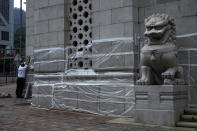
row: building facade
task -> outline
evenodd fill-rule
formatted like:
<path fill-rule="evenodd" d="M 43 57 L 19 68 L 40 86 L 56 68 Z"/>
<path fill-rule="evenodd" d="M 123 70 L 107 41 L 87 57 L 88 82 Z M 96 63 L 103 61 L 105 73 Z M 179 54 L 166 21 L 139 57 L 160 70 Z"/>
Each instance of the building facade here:
<path fill-rule="evenodd" d="M 1 49 L 10 48 L 13 46 L 14 33 L 13 30 L 13 10 L 14 6 L 13 4 L 13 0 L 0 0 L 0 47 Z"/>
<path fill-rule="evenodd" d="M 34 57 L 34 73 L 30 76 L 34 76 L 33 85 L 33 92 L 32 101 L 33 105 L 41 108 L 64 109 L 79 110 L 99 114 L 131 117 L 134 115 L 135 99 L 134 89 L 136 80 L 139 75 L 140 55 L 140 49 L 143 45 L 145 40 L 144 33 L 145 29 L 144 24 L 144 19 L 155 13 L 165 13 L 175 18 L 177 30 L 177 45 L 179 48 L 179 52 L 180 65 L 184 67 L 185 73 L 185 78 L 189 87 L 189 92 L 188 105 L 197 106 L 196 96 L 197 92 L 197 88 L 196 84 L 197 78 L 195 74 L 196 62 L 195 58 L 197 34 L 197 19 L 196 0 L 106 0 L 27 0 L 27 31 L 26 38 L 27 42 L 26 55 Z"/>

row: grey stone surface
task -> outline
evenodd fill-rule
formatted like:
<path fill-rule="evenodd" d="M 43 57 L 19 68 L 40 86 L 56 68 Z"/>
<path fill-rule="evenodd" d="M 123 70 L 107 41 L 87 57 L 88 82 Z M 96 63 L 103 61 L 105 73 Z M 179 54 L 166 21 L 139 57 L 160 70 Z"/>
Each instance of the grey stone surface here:
<path fill-rule="evenodd" d="M 106 102 L 117 103 L 115 102 L 120 103 L 124 103 L 125 104 L 126 99 L 124 95 L 122 96 L 124 97 L 119 96 L 121 97 L 116 96 L 118 97 L 112 96 L 111 97 L 109 93 L 108 96 L 102 95 L 99 96 L 100 101 L 102 102 Z"/>
<path fill-rule="evenodd" d="M 131 86 L 121 86 L 121 87 L 117 85 L 111 86 L 103 85 L 101 82 L 101 85 L 84 85 L 81 83 L 78 85 L 74 84 L 70 86 L 71 82 L 70 84 L 60 85 L 62 84 L 56 85 L 54 87 L 54 97 L 53 101 L 54 105 L 54 108 L 59 109 L 69 109 L 76 110 L 85 111 L 98 114 L 113 115 L 118 115 L 121 113 L 122 116 L 133 116 L 134 102 L 134 94 L 131 90 L 135 89 Z M 79 80 L 74 79 L 77 81 Z M 74 80 L 73 83 L 75 83 Z"/>
<path fill-rule="evenodd" d="M 37 99 L 39 99 L 38 102 L 39 107 L 42 108 L 49 108 L 47 109 L 52 108 L 52 97 L 50 96 L 42 96 L 44 97 L 41 96 Z"/>
<path fill-rule="evenodd" d="M 100 54 L 107 54 L 111 52 L 112 52 L 112 41 L 105 41 L 107 42 L 103 42 L 97 43 L 95 41 L 95 44 L 94 42 L 92 46 L 93 50 L 92 48 L 93 52 L 93 55 Z"/>
<path fill-rule="evenodd" d="M 81 111 L 86 111 L 94 113 L 98 113 L 99 111 L 99 103 L 96 101 L 88 101 L 80 100 L 79 102 L 78 100 L 78 105 L 79 109 L 83 110 Z"/>
<path fill-rule="evenodd" d="M 135 108 L 135 121 L 141 123 L 147 124 L 162 125 L 171 126 L 175 126 L 175 123 L 180 119 L 180 115 L 183 113 L 184 109 L 187 104 L 187 86 L 183 85 L 162 85 L 164 86 L 158 85 L 149 85 L 147 86 L 136 86 L 135 91 L 135 99 L 136 103 Z"/>
<path fill-rule="evenodd" d="M 64 48 L 60 46 L 61 47 L 49 48 L 45 48 L 41 49 L 43 48 L 39 49 L 34 49 L 34 57 L 35 61 L 42 61 L 57 60 L 63 60 L 65 56 L 64 55 Z"/>
<path fill-rule="evenodd" d="M 100 39 L 112 38 L 123 37 L 124 37 L 124 24 L 122 23 L 117 23 L 119 24 L 114 24 L 102 26 L 100 26 Z"/>
<path fill-rule="evenodd" d="M 134 32 L 137 33 L 139 32 L 135 32 L 136 25 L 133 24 L 136 23 L 132 21 L 130 22 L 126 22 L 124 25 L 124 35 L 125 37 L 129 37 L 133 36 Z"/>
<path fill-rule="evenodd" d="M 123 54 L 102 54 L 94 56 L 93 59 L 92 64 L 93 62 L 93 68 L 95 71 L 110 70 L 108 71 L 113 70 L 135 70 L 135 62 L 134 64 L 135 55 L 133 54 L 126 54 L 126 56 L 123 52 Z"/>
<path fill-rule="evenodd" d="M 68 109 L 73 110 L 78 109 L 78 101 L 74 99 L 65 99 L 67 98 L 63 99 L 54 97 L 53 101 L 54 99 L 53 103 L 54 101 L 54 107 L 52 108 L 59 109 L 64 109 L 62 110 Z"/>
<path fill-rule="evenodd" d="M 53 5 L 64 4 L 64 0 L 54 0 L 56 1 L 52 0 L 49 0 L 49 5 Z"/>
<path fill-rule="evenodd" d="M 100 54 L 108 54 L 115 53 L 130 52 L 136 52 L 137 50 L 136 51 L 136 46 L 132 40 L 124 40 L 124 37 L 123 40 L 106 40 L 105 42 L 105 40 L 98 42 L 94 42 L 92 46 L 93 54 L 93 55 Z"/>
<path fill-rule="evenodd" d="M 29 72 L 31 71 L 27 72 L 26 79 L 26 81 L 30 83 L 34 83 L 34 76 L 33 72 Z"/>
<path fill-rule="evenodd" d="M 98 102 L 98 99 L 99 93 L 97 94 L 92 94 L 85 92 L 79 92 L 78 95 L 78 100 L 81 101 L 86 101 L 90 103 L 93 102 Z"/>
<path fill-rule="evenodd" d="M 41 21 L 37 23 L 36 23 L 34 27 L 34 33 L 39 34 L 44 33 L 48 33 L 49 31 L 49 22 L 47 21 Z"/>
<path fill-rule="evenodd" d="M 136 122 L 145 123 L 143 124 L 159 125 L 171 126 L 175 126 L 175 122 L 179 121 L 178 120 L 177 118 L 179 118 L 181 113 L 184 113 L 182 112 L 177 114 L 175 113 L 179 111 L 177 109 L 176 112 L 171 110 L 160 110 L 162 111 L 148 109 L 144 109 L 142 110 L 136 110 L 135 114 L 137 118 L 136 117 Z"/>
<path fill-rule="evenodd" d="M 181 8 L 183 16 L 191 16 L 196 15 L 197 12 L 195 11 L 197 11 L 195 7 L 195 6 L 197 3 L 197 1 L 193 0 L 181 0 Z"/>
<path fill-rule="evenodd" d="M 131 70 L 135 68 L 136 66 L 135 62 L 137 53 L 136 52 L 136 47 L 132 41 L 133 40 L 102 40 L 104 41 L 93 42 L 92 49 L 93 59 L 92 63 L 93 65 L 93 69 L 98 71 L 99 70 Z"/>
<path fill-rule="evenodd" d="M 101 100 L 103 97 L 103 101 L 104 100 L 108 98 L 112 100 L 114 99 L 119 99 L 120 101 L 118 102 L 123 102 L 123 98 L 126 102 L 126 99 L 128 99 L 132 97 L 134 98 L 134 87 L 132 86 L 111 86 L 113 85 L 109 86 L 102 86 L 101 84 L 100 89 L 101 96 L 100 94 Z M 113 100 L 115 101 L 117 100 Z"/>
<path fill-rule="evenodd" d="M 108 35 L 103 26 L 111 29 L 109 31 L 111 36 L 118 37 L 122 36 L 125 37 L 129 36 L 131 39 L 132 31 L 132 25 L 130 26 L 132 16 L 128 19 L 124 15 L 124 22 L 119 19 L 116 22 L 115 14 L 119 7 L 124 7 L 128 17 L 128 13 L 132 8 L 127 6 L 131 4 L 129 0 L 115 1 L 117 3 L 108 3 L 110 8 L 106 7 L 100 7 L 100 1 L 95 5 L 91 5 L 98 7 L 98 12 L 90 13 L 87 18 L 77 17 L 83 20 L 83 25 L 79 25 L 70 17 L 74 12 L 75 6 L 66 5 L 65 1 L 61 0 L 54 1 L 50 0 L 45 1 L 41 1 L 40 6 L 38 0 L 35 0 L 32 4 L 28 5 L 29 6 L 27 37 L 28 45 L 32 47 L 27 50 L 27 54 L 32 55 L 29 50 L 34 49 L 35 63 L 34 70 L 36 74 L 34 75 L 35 84 L 33 90 L 33 105 L 44 108 L 69 109 L 83 110 L 89 112 L 100 113 L 99 102 L 99 93 L 104 92 L 102 93 L 110 96 L 101 96 L 104 101 L 100 104 L 102 108 L 102 113 L 107 114 L 112 114 L 116 115 L 125 110 L 126 104 L 129 110 L 128 102 L 126 101 L 130 99 L 129 95 L 127 100 L 123 98 L 125 94 L 130 95 L 129 91 L 130 87 L 121 85 L 123 83 L 129 83 L 133 84 L 135 82 L 130 79 L 135 77 L 130 70 L 126 75 L 116 75 L 112 73 L 105 74 L 105 73 L 89 75 L 89 73 L 77 73 L 74 75 L 69 76 L 70 69 L 83 70 L 92 69 L 92 48 L 89 44 L 85 46 L 82 44 L 86 38 L 91 41 L 91 35 L 95 34 L 88 29 L 87 34 L 80 30 L 89 22 L 93 24 L 93 30 L 95 26 L 98 33 L 102 35 L 102 38 L 107 37 L 103 35 Z M 114 53 L 123 53 L 133 51 L 133 43 L 129 43 L 123 44 L 115 43 L 111 44 L 111 48 L 110 52 Z M 119 106 L 114 102 L 108 104 L 106 100 L 110 100 L 114 101 L 119 100 L 121 106 L 113 112 L 107 112 L 114 109 L 112 108 Z M 128 57 L 134 57 L 126 54 L 121 64 L 130 64 L 129 60 L 133 61 Z M 74 41 L 77 37 L 78 39 L 78 46 L 73 45 L 71 48 L 72 43 L 69 41 L 71 34 Z M 84 10 L 77 12 L 77 16 L 83 15 L 84 11 L 86 11 L 86 5 L 81 3 Z M 112 16 L 111 11 L 112 7 L 114 11 L 113 18 L 115 25 L 110 25 Z M 113 81 L 120 85 L 116 87 L 112 86 L 109 83 Z M 78 32 L 74 34 L 72 31 L 74 26 L 77 26 Z M 65 85 L 55 85 L 53 84 L 71 82 Z M 122 30 L 121 35 L 119 35 L 119 31 L 115 30 L 116 27 Z M 79 33 L 83 33 L 83 38 L 82 39 L 78 38 Z M 74 68 L 68 68 L 72 62 Z M 93 16 L 92 23 L 88 20 Z M 52 49 L 61 48 L 62 46 L 62 50 L 54 50 Z M 80 62 L 83 62 L 83 67 L 80 67 Z M 109 95 L 113 90 L 114 96 Z M 109 87 L 109 89 L 105 91 L 104 87 Z M 127 114 L 131 116 L 130 109 Z M 102 54 L 101 50 L 99 50 L 98 54 Z M 110 85 L 103 85 L 103 80 L 105 84 L 107 83 Z M 70 21 L 72 21 L 73 26 L 70 25 Z M 72 4 L 69 0 L 67 4 Z M 72 53 L 68 51 L 70 47 Z M 116 54 L 116 57 L 122 56 L 117 54 Z M 124 62 L 127 58 L 128 63 Z M 102 10 L 105 8 L 111 10 Z M 99 31 L 102 31 L 106 34 L 103 34 Z M 71 13 L 70 7 L 73 9 Z M 55 72 L 63 72 L 59 74 Z M 105 104 L 108 105 L 105 109 Z M 94 4 L 97 1 L 93 1 Z M 98 15 L 103 18 L 99 18 Z M 116 60 L 122 60 L 121 58 Z M 64 66 L 68 64 L 68 67 Z M 95 86 L 94 83 L 98 83 Z"/>
<path fill-rule="evenodd" d="M 124 109 L 124 104 L 123 103 L 119 103 L 113 102 L 115 103 L 109 102 L 105 102 L 101 101 L 99 105 L 100 107 L 100 112 L 103 114 L 108 115 L 112 113 L 115 115 L 119 115 L 124 112 L 125 108 Z"/>
<path fill-rule="evenodd" d="M 32 46 L 30 47 L 32 48 L 27 48 L 26 53 L 27 55 L 31 55 L 32 56 L 31 50 L 37 49 L 42 47 L 43 48 L 56 48 L 56 45 L 64 47 L 65 39 L 64 34 L 65 34 L 64 30 L 68 30 L 65 24 L 67 22 L 64 18 L 64 8 L 66 8 L 67 7 L 63 5 L 65 1 L 61 0 L 53 1 L 47 1 L 43 0 L 41 1 L 35 0 L 33 1 L 27 2 L 27 37 L 30 39 L 27 39 L 27 44 Z M 62 58 L 63 55 L 60 56 L 55 58 L 53 56 L 47 57 L 50 59 L 58 59 Z M 55 53 L 54 56 L 56 55 Z"/>
<path fill-rule="evenodd" d="M 50 73 L 63 72 L 65 69 L 64 64 L 65 66 L 64 61 L 42 61 L 39 63 L 35 63 L 35 68 L 34 66 L 35 72 L 42 73 Z M 37 69 L 38 68 L 40 69 Z"/>
<path fill-rule="evenodd" d="M 100 1 L 98 0 L 92 0 L 92 10 L 95 11 L 99 10 L 100 8 Z"/>
<path fill-rule="evenodd" d="M 109 55 L 103 54 L 99 55 L 97 55 L 97 56 L 93 58 L 93 69 L 96 70 L 100 70 L 98 69 L 103 70 L 101 69 L 105 70 L 104 69 L 108 70 L 112 69 L 116 69 L 118 70 L 124 67 L 124 64 L 125 60 L 123 55 L 115 55 L 107 54 Z"/>
<path fill-rule="evenodd" d="M 35 82 L 37 82 L 37 84 L 42 84 L 40 85 L 45 84 L 50 84 L 61 83 L 63 80 L 63 76 L 60 72 L 60 74 L 56 73 L 35 73 L 34 78 Z"/>
<path fill-rule="evenodd" d="M 130 7 L 117 8 L 112 10 L 112 17 L 111 15 L 112 19 L 112 23 L 114 24 L 115 23 L 120 23 L 124 22 L 133 21 L 133 17 L 134 18 L 132 15 L 134 14 L 132 13 L 133 7 L 130 6 Z"/>
<path fill-rule="evenodd" d="M 100 39 L 100 26 L 94 26 L 96 27 L 92 27 L 92 35 L 93 39 Z"/>
<path fill-rule="evenodd" d="M 39 85 L 37 86 L 35 85 L 33 86 L 34 94 L 43 95 L 52 95 L 53 91 L 53 86 L 51 85 Z"/>
<path fill-rule="evenodd" d="M 27 51 L 29 55 L 33 56 L 33 46 L 29 45 L 30 46 L 26 47 L 26 51 Z"/>
<path fill-rule="evenodd" d="M 93 17 L 93 26 L 104 25 L 108 25 L 112 23 L 111 20 L 112 22 L 111 18 L 111 14 L 112 16 L 111 11 L 112 10 L 106 10 L 108 11 L 105 10 L 103 11 L 95 12 L 92 17 Z"/>
<path fill-rule="evenodd" d="M 189 105 L 192 105 L 190 106 L 194 105 L 193 106 L 196 105 L 197 102 L 196 95 L 197 90 L 196 85 L 196 81 L 195 84 L 191 85 L 190 84 L 189 92 L 188 101 Z"/>
<path fill-rule="evenodd" d="M 27 3 L 27 8 L 32 7 L 34 3 L 33 4 L 33 0 L 31 0 L 27 1 L 26 5 Z"/>
<path fill-rule="evenodd" d="M 123 73 L 117 72 L 119 73 L 108 72 L 107 74 L 103 72 L 97 72 L 97 74 L 90 74 L 92 73 L 87 74 L 88 70 L 85 75 L 83 72 L 79 72 L 78 74 L 69 74 L 69 71 L 68 74 L 64 76 L 64 82 L 71 80 L 73 81 L 71 82 L 78 82 L 76 81 L 86 82 L 84 83 L 88 82 L 92 83 L 93 81 L 97 81 L 99 84 L 105 81 L 108 83 L 131 83 L 131 87 L 133 83 L 136 76 L 136 74 L 131 71 L 128 71 L 128 73 Z"/>
<path fill-rule="evenodd" d="M 51 32 L 64 30 L 64 18 L 58 18 L 60 19 L 55 19 L 49 20 L 49 31 Z"/>
<path fill-rule="evenodd" d="M 163 4 L 173 2 L 178 1 L 180 0 L 157 0 L 155 1 L 159 4 Z"/>
<path fill-rule="evenodd" d="M 124 37 L 131 37 L 133 36 L 132 24 L 130 25 L 127 24 L 135 19 L 136 20 L 137 13 L 133 13 L 133 10 L 138 9 L 133 5 L 138 4 L 132 0 L 97 0 L 99 1 L 94 0 L 92 1 L 92 5 L 94 8 L 92 9 L 93 29 L 93 40 L 109 38 Z M 134 14 L 135 16 L 132 15 Z"/>
<path fill-rule="evenodd" d="M 155 0 L 143 1 L 145 0 L 139 0 L 138 3 L 139 7 L 143 8 L 141 7 L 147 7 L 151 6 L 155 4 Z"/>
<path fill-rule="evenodd" d="M 197 31 L 196 32 L 197 25 L 196 24 L 197 20 L 196 16 L 189 16 L 191 17 L 186 18 L 188 17 L 183 17 L 179 19 L 176 20 L 176 23 L 177 27 L 182 27 L 186 25 L 187 25 L 187 28 L 177 28 L 177 34 L 187 34 L 196 33 Z"/>
<path fill-rule="evenodd" d="M 48 108 L 52 108 L 52 98 L 53 97 L 49 96 L 45 95 L 47 96 L 43 95 L 41 96 L 32 96 L 32 105 L 36 107 L 50 109 Z"/>
<path fill-rule="evenodd" d="M 38 104 L 38 98 L 36 96 L 32 96 L 32 106 L 37 106 Z M 34 93 L 33 91 L 32 93 Z"/>
<path fill-rule="evenodd" d="M 179 36 L 178 34 L 177 43 L 178 43 L 177 46 L 181 49 L 190 48 L 194 49 L 197 48 L 197 45 L 195 44 L 197 40 L 197 36 L 196 35 L 192 36 L 189 35 L 185 37 L 181 37 L 181 35 Z"/>

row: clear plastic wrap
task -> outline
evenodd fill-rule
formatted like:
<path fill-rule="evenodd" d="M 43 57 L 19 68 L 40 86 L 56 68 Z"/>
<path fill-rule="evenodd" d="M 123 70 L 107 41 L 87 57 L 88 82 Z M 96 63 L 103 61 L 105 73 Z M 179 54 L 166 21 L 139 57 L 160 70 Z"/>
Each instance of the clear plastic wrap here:
<path fill-rule="evenodd" d="M 134 102 L 134 87 L 132 81 L 128 80 L 133 77 L 132 73 L 125 73 L 119 72 L 99 75 L 92 70 L 85 71 L 83 70 L 75 70 L 73 71 L 69 71 L 69 73 L 55 74 L 35 75 L 35 79 L 33 95 L 33 105 L 45 108 L 60 109 L 67 109 L 80 111 L 84 111 L 97 114 L 111 115 L 120 116 L 125 116 L 129 117 L 133 116 Z"/>
<path fill-rule="evenodd" d="M 108 39 L 101 40 L 97 40 L 93 41 L 94 44 L 92 45 L 93 55 L 93 69 L 97 71 L 104 70 L 118 70 L 116 71 L 125 70 L 133 70 L 137 65 L 137 61 L 135 61 L 137 58 L 137 52 L 136 45 L 134 45 L 132 38 L 127 38 L 128 37 L 124 38 Z"/>
<path fill-rule="evenodd" d="M 34 76 L 33 94 L 32 105 L 38 107 L 42 108 L 55 109 L 64 109 L 82 111 L 88 112 L 96 114 L 126 117 L 132 117 L 135 103 L 134 92 L 134 79 L 136 78 L 136 74 L 134 71 L 135 65 L 133 61 L 135 52 L 133 46 L 134 48 L 133 42 L 131 38 L 120 38 L 116 39 L 109 39 L 96 41 L 92 44 L 90 43 L 82 48 L 78 48 L 71 46 L 66 48 L 65 50 L 60 48 L 39 49 L 34 51 L 35 63 L 34 70 L 36 70 L 36 74 Z M 47 69 L 51 63 L 56 63 L 60 61 L 64 63 L 64 72 L 57 73 L 57 72 L 49 72 L 50 70 L 54 70 L 55 67 L 50 66 L 51 69 Z M 49 56 L 57 52 L 57 50 L 61 52 L 62 50 L 66 52 L 64 59 L 54 59 Z M 109 47 L 101 49 L 102 45 L 105 45 Z M 46 64 L 42 67 L 41 69 L 42 64 Z M 39 70 L 35 69 L 35 68 L 39 68 Z"/>
<path fill-rule="evenodd" d="M 177 45 L 179 48 L 179 55 L 178 53 L 179 61 L 181 66 L 184 67 L 184 73 L 186 83 L 187 81 L 188 89 L 188 104 L 189 106 L 193 106 L 197 107 L 197 96 L 196 98 L 197 90 L 197 73 L 196 71 L 197 67 L 197 63 L 196 59 L 197 49 L 196 42 L 197 44 L 197 33 L 189 33 L 191 34 L 187 34 L 179 35 L 177 37 Z"/>
<path fill-rule="evenodd" d="M 66 64 L 64 48 L 59 48 L 61 47 L 57 48 L 57 47 L 55 48 L 50 48 L 38 49 L 34 50 L 34 72 L 45 73 L 49 73 L 64 72 L 65 68 L 65 62 Z"/>

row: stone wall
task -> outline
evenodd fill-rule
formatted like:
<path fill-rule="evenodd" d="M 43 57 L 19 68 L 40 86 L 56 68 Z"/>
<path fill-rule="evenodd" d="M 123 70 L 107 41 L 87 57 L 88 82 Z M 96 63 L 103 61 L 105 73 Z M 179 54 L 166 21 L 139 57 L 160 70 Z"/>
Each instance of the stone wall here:
<path fill-rule="evenodd" d="M 137 11 L 136 4 L 138 3 L 132 0 L 92 0 L 93 6 L 92 16 L 93 26 L 93 40 L 104 39 L 122 37 L 133 37 L 133 35 L 135 31 L 135 25 L 137 21 Z"/>
<path fill-rule="evenodd" d="M 133 10 L 132 0 L 117 2 L 117 4 L 112 7 L 101 8 L 99 12 L 95 11 L 96 4 L 94 0 L 67 0 L 69 1 L 60 0 L 56 1 L 52 0 L 29 0 L 27 4 L 27 50 L 26 48 L 27 55 L 34 56 L 34 74 L 32 104 L 37 107 L 55 109 L 67 109 L 83 111 L 99 114 L 122 116 L 133 116 L 134 102 L 134 84 L 136 77 L 136 69 L 137 65 L 135 61 L 137 58 L 136 46 L 132 37 L 133 29 L 133 20 L 132 16 L 129 16 L 129 12 Z M 109 9 L 111 22 L 105 25 L 101 25 L 104 20 L 102 12 Z M 98 27 L 104 30 L 100 33 L 104 35 L 98 39 L 94 38 L 95 27 Z M 119 19 L 118 13 L 120 9 L 125 15 Z M 112 1 L 99 1 L 100 4 L 104 5 Z"/>
<path fill-rule="evenodd" d="M 27 40 L 27 44 L 26 55 L 29 56 L 34 56 L 35 68 L 34 67 L 35 72 L 53 72 L 64 71 L 64 64 L 65 63 L 60 60 L 64 60 L 65 55 L 64 54 L 65 34 L 65 27 L 66 23 L 65 21 L 64 0 L 52 1 L 54 0 L 44 0 L 40 1 L 32 0 L 28 0 L 27 5 L 27 34 L 26 32 Z M 51 56 L 50 56 L 50 52 L 51 52 L 55 53 Z M 58 65 L 58 67 L 57 68 L 53 65 Z M 55 68 L 50 68 L 50 66 L 54 67 Z M 51 62 L 51 65 L 47 64 Z"/>
<path fill-rule="evenodd" d="M 152 0 L 147 1 L 143 0 L 139 0 L 138 7 L 139 5 L 139 20 L 141 27 L 141 33 L 143 33 L 145 28 L 144 27 L 144 19 L 154 13 L 165 13 L 175 18 L 175 22 L 177 27 L 177 35 L 187 34 L 192 33 L 196 33 L 197 26 L 196 23 L 196 14 L 197 10 L 195 6 L 197 3 L 197 1 L 193 0 Z M 187 28 L 186 26 L 187 24 Z"/>
<path fill-rule="evenodd" d="M 110 69 L 112 68 L 116 70 L 125 69 L 129 69 L 135 70 L 137 67 L 138 62 L 137 59 L 137 46 L 135 42 L 132 43 L 124 42 L 122 42 L 126 39 L 130 39 L 133 41 L 135 41 L 134 36 L 138 29 L 134 26 L 137 24 L 137 10 L 136 6 L 137 2 L 132 0 L 92 0 L 92 19 L 93 25 L 92 23 L 93 45 L 93 55 L 95 56 L 93 60 L 93 68 L 96 70 L 105 70 Z M 112 52 L 114 53 L 111 57 L 107 56 L 108 52 L 110 53 Z M 102 61 L 97 61 L 102 58 L 104 60 Z M 124 52 L 130 53 L 126 55 L 122 55 L 126 53 Z M 120 42 L 121 38 L 122 39 L 124 40 Z M 104 57 L 100 57 L 98 56 L 103 56 Z"/>
<path fill-rule="evenodd" d="M 27 47 L 26 52 L 28 56 L 34 56 L 34 61 L 33 101 L 33 105 L 42 108 L 68 109 L 84 111 L 100 114 L 122 116 L 133 116 L 134 102 L 134 91 L 133 91 L 139 64 L 139 45 L 144 43 L 144 19 L 154 13 L 166 13 L 175 18 L 177 26 L 177 42 L 180 49 L 180 63 L 186 69 L 185 76 L 190 86 L 190 104 L 195 105 L 195 91 L 197 91 L 195 87 L 195 68 L 196 34 L 197 26 L 196 22 L 197 18 L 196 15 L 195 0 L 148 0 L 150 1 L 142 0 L 69 0 L 65 2 L 64 0 L 28 0 L 27 5 Z"/>
<path fill-rule="evenodd" d="M 52 81 L 54 83 L 59 80 L 55 77 L 53 77 L 49 80 L 49 75 L 56 76 L 56 72 L 64 72 L 65 64 L 65 55 L 64 48 L 67 38 L 65 34 L 68 30 L 66 24 L 67 26 L 67 18 L 65 14 L 66 10 L 66 4 L 64 0 L 27 0 L 27 23 L 26 28 L 27 26 L 26 39 L 26 55 L 34 58 L 34 72 L 30 72 L 27 77 L 27 81 L 33 84 L 38 83 L 42 83 L 46 81 L 47 85 L 51 84 L 47 81 Z M 49 104 L 44 102 L 49 101 L 52 99 L 52 94 L 47 90 L 50 90 L 50 86 L 45 86 L 49 88 L 40 88 L 38 89 L 33 87 L 32 91 L 34 96 L 32 96 L 33 102 L 38 101 L 37 104 L 44 105 L 48 108 Z M 40 75 L 43 77 L 38 80 L 34 75 Z M 45 89 L 47 89 L 43 92 L 41 92 Z"/>

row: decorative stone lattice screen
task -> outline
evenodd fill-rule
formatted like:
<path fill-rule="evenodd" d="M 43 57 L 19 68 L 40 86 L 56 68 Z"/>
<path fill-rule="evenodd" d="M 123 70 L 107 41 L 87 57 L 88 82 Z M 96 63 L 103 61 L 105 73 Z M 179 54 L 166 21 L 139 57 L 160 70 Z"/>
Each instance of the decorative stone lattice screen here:
<path fill-rule="evenodd" d="M 91 1 L 89 0 L 71 0 L 70 11 L 70 40 L 73 46 L 76 47 L 83 47 L 83 46 L 88 44 L 91 40 L 92 36 L 91 29 L 91 15 L 90 17 L 91 9 Z"/>
<path fill-rule="evenodd" d="M 91 53 L 92 53 L 92 49 L 91 45 L 88 46 L 89 43 L 90 45 L 92 38 L 92 34 L 91 27 L 92 23 L 91 14 L 92 5 L 91 4 L 91 0 L 71 0 L 70 3 L 70 9 L 69 13 L 70 23 L 70 33 L 69 31 L 70 38 L 70 42 L 72 45 L 73 46 L 68 49 L 69 63 L 69 69 L 90 69 L 88 68 L 92 67 L 92 61 L 90 57 Z"/>

